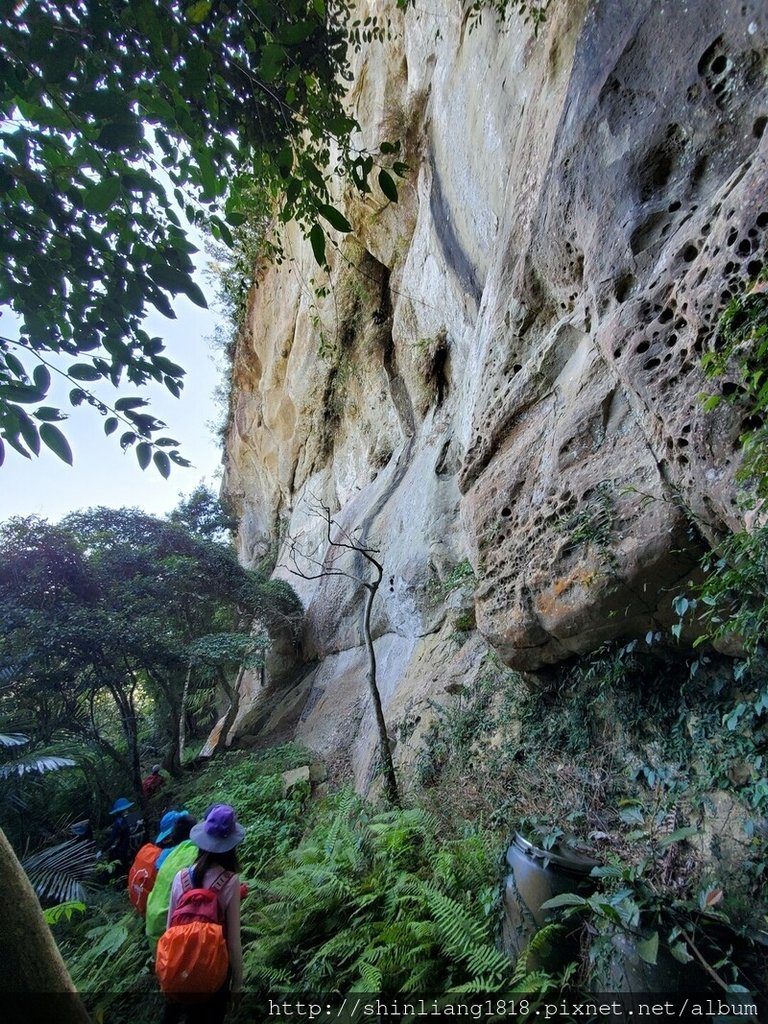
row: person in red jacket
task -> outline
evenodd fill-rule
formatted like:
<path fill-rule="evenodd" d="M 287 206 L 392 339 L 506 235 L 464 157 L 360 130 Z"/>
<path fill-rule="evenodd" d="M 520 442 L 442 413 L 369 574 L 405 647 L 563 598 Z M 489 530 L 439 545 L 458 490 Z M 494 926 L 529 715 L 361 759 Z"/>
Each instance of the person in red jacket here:
<path fill-rule="evenodd" d="M 165 781 L 161 774 L 161 766 L 156 763 L 153 767 L 150 775 L 145 778 L 142 784 L 143 795 L 147 798 L 151 797 L 160 790 L 165 783 Z"/>

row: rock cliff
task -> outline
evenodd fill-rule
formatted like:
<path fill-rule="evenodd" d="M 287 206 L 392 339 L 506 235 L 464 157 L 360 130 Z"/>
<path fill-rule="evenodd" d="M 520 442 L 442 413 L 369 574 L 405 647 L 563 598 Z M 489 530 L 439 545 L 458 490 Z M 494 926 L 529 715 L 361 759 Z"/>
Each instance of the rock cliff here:
<path fill-rule="evenodd" d="M 762 267 L 768 212 L 766 161 L 768 10 L 760 0 L 727 5 L 706 0 L 554 0 L 537 35 L 514 14 L 501 26 L 489 12 L 478 23 L 460 5 L 417 3 L 406 13 L 373 1 L 364 10 L 390 20 L 393 38 L 358 55 L 350 99 L 368 148 L 397 137 L 410 168 L 395 205 L 380 194 L 338 196 L 354 231 L 338 239 L 329 276 L 321 273 L 299 232 L 287 231 L 288 261 L 261 273 L 235 353 L 224 485 L 241 515 L 240 552 L 247 563 L 278 547 L 279 572 L 295 583 L 308 612 L 298 665 L 276 660 L 266 689 L 251 681 L 238 731 L 287 730 L 323 754 L 348 753 L 359 785 L 369 780 L 375 736 L 365 682 L 361 588 L 343 576 L 304 581 L 288 574 L 288 537 L 324 558 L 323 524 L 310 514 L 313 500 L 329 505 L 339 526 L 379 551 L 385 572 L 373 620 L 381 693 L 390 726 L 417 724 L 410 746 L 429 721 L 431 702 L 474 678 L 490 646 L 512 667 L 534 671 L 617 637 L 636 635 L 671 622 L 671 597 L 689 577 L 705 541 L 740 524 L 734 480 L 741 423 L 736 406 L 703 412 L 701 361 L 725 305 Z"/>

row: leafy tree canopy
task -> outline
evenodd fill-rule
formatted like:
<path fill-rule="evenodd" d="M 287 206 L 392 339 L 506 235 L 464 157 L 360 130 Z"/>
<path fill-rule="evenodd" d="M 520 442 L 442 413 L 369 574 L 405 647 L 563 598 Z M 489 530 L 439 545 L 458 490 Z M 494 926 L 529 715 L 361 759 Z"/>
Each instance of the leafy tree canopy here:
<path fill-rule="evenodd" d="M 30 723 L 36 738 L 48 742 L 65 734 L 108 756 L 138 788 L 141 779 L 139 739 L 153 715 L 159 731 L 154 744 L 173 752 L 181 707 L 182 693 L 190 666 L 217 664 L 223 684 L 238 665 L 251 665 L 266 645 L 254 627 L 260 618 L 268 629 L 275 614 L 300 616 L 301 604 L 288 586 L 278 595 L 264 577 L 241 567 L 231 546 L 205 539 L 179 524 L 157 519 L 136 510 L 98 508 L 70 515 L 59 526 L 34 518 L 12 520 L 0 526 L 0 671 L 5 681 L 0 697 L 0 722 L 5 711 Z"/>
<path fill-rule="evenodd" d="M 110 405 L 90 389 L 101 381 L 140 387 L 154 380 L 179 397 L 185 371 L 166 357 L 162 338 L 150 337 L 141 324 L 150 307 L 173 319 L 170 297 L 181 293 L 202 307 L 206 300 L 191 277 L 193 248 L 181 220 L 203 226 L 227 246 L 248 213 L 242 197 L 255 181 L 284 221 L 297 217 L 307 228 L 320 217 L 337 230 L 351 229 L 342 214 L 327 202 L 326 176 L 332 166 L 331 142 L 343 172 L 364 192 L 374 159 L 353 152 L 345 141 L 354 126 L 341 104 L 347 78 L 347 0 L 249 0 L 92 0 L 7 2 L 0 5 L 0 165 L 3 243 L 0 255 L 0 306 L 10 307 L 21 321 L 19 341 L 0 337 L 0 463 L 5 443 L 25 457 L 39 454 L 42 443 L 70 464 L 73 452 L 57 424 L 65 414 L 46 402 L 53 370 L 69 379 L 71 405 L 90 404 L 103 415 L 106 434 L 116 433 L 123 449 L 133 446 L 142 469 L 152 463 L 166 477 L 172 464 L 188 464 L 142 398 L 127 394 Z M 315 254 L 324 261 L 323 230 L 315 222 L 310 233 Z M 352 33 L 359 42 L 381 32 L 373 20 Z M 391 176 L 382 169 L 378 179 L 387 198 L 397 198 Z"/>
<path fill-rule="evenodd" d="M 238 521 L 226 504 L 201 482 L 189 496 L 181 499 L 169 516 L 170 521 L 182 525 L 194 534 L 207 539 L 221 541 L 237 529 Z"/>

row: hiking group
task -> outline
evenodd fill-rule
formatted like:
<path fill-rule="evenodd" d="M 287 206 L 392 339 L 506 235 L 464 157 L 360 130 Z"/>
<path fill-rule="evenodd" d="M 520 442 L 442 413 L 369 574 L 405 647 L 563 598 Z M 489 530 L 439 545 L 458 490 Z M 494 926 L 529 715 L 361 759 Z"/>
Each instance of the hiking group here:
<path fill-rule="evenodd" d="M 128 871 L 128 895 L 135 909 L 145 917 L 145 929 L 150 948 L 155 957 L 155 970 L 166 1000 L 163 1024 L 175 1024 L 185 1019 L 189 1024 L 219 1024 L 224 1019 L 230 995 L 237 996 L 242 989 L 242 955 L 240 931 L 240 902 L 248 888 L 240 883 L 236 848 L 246 834 L 231 806 L 223 804 L 211 805 L 200 823 L 185 810 L 169 810 L 162 816 L 156 840 L 131 852 L 130 800 L 118 798 L 110 813 L 116 815 L 107 852 L 122 865 L 136 852 Z"/>

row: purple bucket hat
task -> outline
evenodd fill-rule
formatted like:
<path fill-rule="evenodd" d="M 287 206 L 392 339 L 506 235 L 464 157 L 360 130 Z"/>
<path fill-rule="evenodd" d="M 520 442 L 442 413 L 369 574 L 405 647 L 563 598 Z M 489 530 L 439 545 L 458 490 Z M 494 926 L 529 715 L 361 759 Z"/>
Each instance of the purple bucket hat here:
<path fill-rule="evenodd" d="M 193 827 L 188 838 L 201 850 L 214 853 L 224 853 L 234 848 L 245 837 L 245 829 L 237 822 L 234 808 L 228 805 L 218 804 L 210 808 L 204 820 Z"/>

